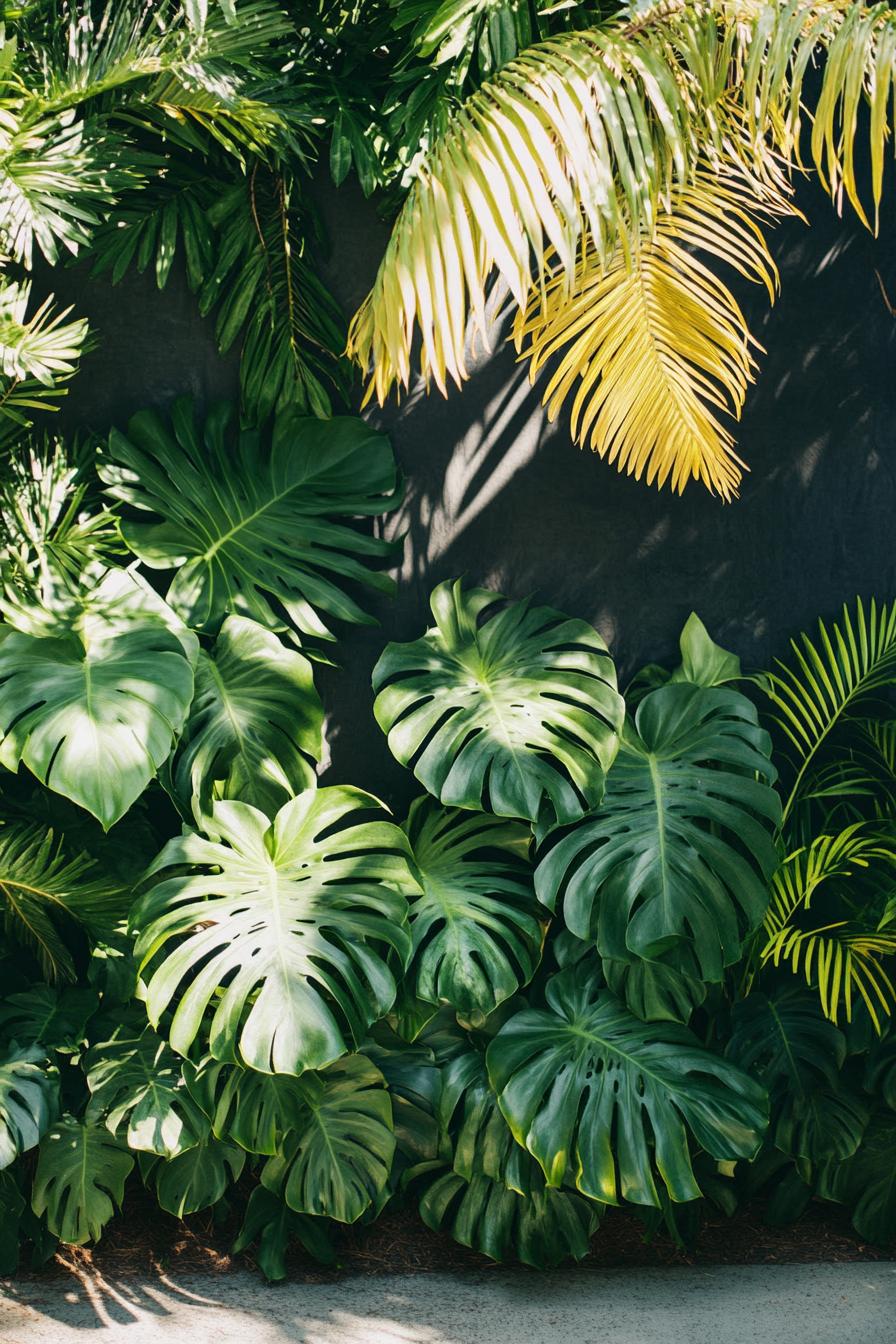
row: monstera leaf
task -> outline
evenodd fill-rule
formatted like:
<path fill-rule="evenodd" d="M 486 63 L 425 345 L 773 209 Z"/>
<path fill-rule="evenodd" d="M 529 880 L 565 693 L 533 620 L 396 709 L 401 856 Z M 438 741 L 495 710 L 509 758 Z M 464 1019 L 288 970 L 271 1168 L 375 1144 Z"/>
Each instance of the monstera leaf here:
<path fill-rule="evenodd" d="M 192 628 L 214 633 L 227 613 L 246 616 L 275 631 L 290 627 L 301 634 L 332 638 L 325 622 L 332 618 L 371 623 L 343 586 L 354 583 L 391 594 L 393 581 L 369 569 L 367 562 L 391 557 L 394 547 L 336 519 L 378 515 L 395 508 L 399 501 L 396 469 L 389 441 L 358 418 L 343 417 L 321 420 L 289 412 L 276 419 L 268 440 L 259 430 L 233 429 L 234 409 L 218 404 L 199 428 L 191 401 L 183 398 L 174 404 L 170 425 L 156 412 L 142 411 L 129 422 L 127 436 L 113 430 L 99 471 L 112 496 L 140 513 L 155 515 L 154 522 L 123 520 L 122 529 L 127 545 L 152 569 L 176 570 L 166 600 Z"/>
<path fill-rule="evenodd" d="M 87 1022 L 98 1006 L 98 995 L 95 990 L 80 986 L 66 986 L 62 990 L 50 985 L 38 984 L 23 992 L 7 995 L 0 1007 L 0 1038 L 26 1045 L 40 1044 L 47 1050 L 74 1052 L 79 1050 L 85 1039 Z"/>
<path fill-rule="evenodd" d="M 516 1140 L 500 1108 L 486 1070 L 485 1050 L 467 1040 L 441 1067 L 442 1083 L 439 1107 L 439 1119 L 444 1132 L 452 1137 L 453 1171 L 471 1183 L 478 1175 L 484 1175 L 523 1196 L 537 1194 L 545 1189 L 543 1173 L 534 1158 Z"/>
<path fill-rule="evenodd" d="M 387 1013 L 396 996 L 395 969 L 406 961 L 410 950 L 405 892 L 412 888 L 405 837 L 399 828 L 383 818 L 382 803 L 359 790 L 332 787 L 303 793 L 283 806 L 272 822 L 255 808 L 236 802 L 213 803 L 211 823 L 216 839 L 190 832 L 169 842 L 149 871 L 153 884 L 134 908 L 133 923 L 139 934 L 136 951 L 146 982 L 146 1006 L 153 1026 L 173 1007 L 169 1041 L 178 1052 L 187 1054 L 198 1034 L 207 1032 L 212 1056 L 268 1072 L 298 1073 L 327 1065 L 360 1041 L 370 1023 Z"/>
<path fill-rule="evenodd" d="M 32 1196 L 32 1207 L 38 1216 L 45 1215 L 50 1231 L 63 1242 L 79 1245 L 99 1238 L 105 1225 L 121 1205 L 125 1183 L 135 1161 L 124 1145 L 103 1126 L 66 1117 L 45 1134 L 40 1146 Z"/>
<path fill-rule="evenodd" d="M 280 1195 L 294 1212 L 328 1216 L 343 1223 L 353 1223 L 375 1202 L 386 1187 L 395 1148 L 391 1105 L 381 1072 L 367 1058 L 355 1055 L 340 1060 L 321 1073 L 306 1075 L 297 1081 L 304 1094 L 304 1104 L 296 1118 L 295 1128 L 285 1139 L 282 1156 L 271 1157 L 262 1171 L 262 1185 Z"/>
<path fill-rule="evenodd" d="M 409 906 L 414 955 L 408 970 L 408 987 L 418 998 L 433 1003 L 446 1001 L 466 1018 L 483 1017 L 530 980 L 540 960 L 543 929 L 534 895 L 531 868 L 527 859 L 530 837 L 528 829 L 514 822 L 443 808 L 425 797 L 414 802 L 405 829 L 413 852 L 415 873 L 422 892 Z"/>
<path fill-rule="evenodd" d="M 153 1186 L 161 1208 L 178 1218 L 203 1210 L 218 1202 L 241 1174 L 245 1163 L 246 1152 L 235 1145 L 207 1135 L 200 1142 L 167 1161 L 154 1160 L 148 1174 L 148 1183 Z"/>
<path fill-rule="evenodd" d="M 551 911 L 561 904 L 566 925 L 577 937 L 595 939 L 615 987 L 625 988 L 632 1009 L 646 1007 L 650 1017 L 680 1017 L 688 996 L 679 992 L 686 981 L 696 987 L 721 981 L 724 969 L 738 958 L 744 935 L 759 926 L 768 903 L 768 883 L 778 861 L 770 832 L 780 813 L 767 734 L 758 727 L 754 706 L 736 691 L 676 683 L 651 692 L 640 704 L 633 724 L 627 726 L 602 807 L 569 833 L 550 837 L 536 872 L 536 891 Z M 619 965 L 638 968 L 630 988 L 618 974 Z M 640 962 L 654 974 L 647 987 Z"/>
<path fill-rule="evenodd" d="M 285 1134 L 298 1124 L 305 1107 L 305 1092 L 302 1079 L 291 1075 L 262 1073 L 207 1057 L 196 1066 L 184 1061 L 184 1074 L 190 1094 L 209 1120 L 215 1137 L 231 1140 L 252 1154 L 274 1155 L 281 1151 Z"/>
<path fill-rule="evenodd" d="M 851 1208 L 853 1224 L 862 1237 L 880 1246 L 889 1246 L 896 1235 L 896 1163 L 892 1160 L 896 1146 L 896 1115 L 889 1111 L 882 1111 L 873 1117 L 856 1152 L 844 1162 L 825 1164 L 819 1186 L 819 1193 L 822 1197 L 837 1200 Z"/>
<path fill-rule="evenodd" d="M 0 1169 L 9 1166 L 17 1156 L 38 1144 L 57 1115 L 59 1082 L 56 1070 L 48 1070 L 46 1056 L 40 1047 L 32 1045 L 12 1049 L 0 1058 Z"/>
<path fill-rule="evenodd" d="M 137 1029 L 129 1023 L 116 1028 L 110 1039 L 95 1043 L 87 1053 L 85 1065 L 91 1097 L 87 1110 L 87 1119 L 104 1122 L 110 1133 L 126 1138 L 129 1148 L 171 1158 L 197 1145 L 210 1132 L 207 1118 L 191 1097 L 184 1083 L 181 1060 L 151 1028 Z"/>
<path fill-rule="evenodd" d="M 309 1216 L 295 1213 L 274 1193 L 261 1186 L 256 1186 L 249 1197 L 243 1224 L 232 1248 L 234 1253 L 245 1251 L 252 1243 L 256 1245 L 255 1259 L 266 1278 L 273 1282 L 282 1280 L 287 1276 L 286 1255 L 291 1240 L 298 1240 L 314 1259 L 323 1264 L 332 1265 L 336 1260 L 336 1252 L 328 1232 L 330 1224 Z"/>
<path fill-rule="evenodd" d="M 605 773 L 614 758 L 623 711 L 612 662 L 600 636 L 586 623 L 522 601 L 497 609 L 501 595 L 477 588 L 465 593 L 459 582 L 439 585 L 430 597 L 436 624 L 416 643 L 388 645 L 374 671 L 375 715 L 397 760 L 409 766 L 427 790 L 446 804 L 535 821 L 547 803 L 560 821 L 570 821 L 601 800 Z"/>
<path fill-rule="evenodd" d="M 96 592 L 65 633 L 37 636 L 0 625 L 0 763 L 14 771 L 23 762 L 44 785 L 88 810 L 107 830 L 126 812 L 166 760 L 183 725 L 193 692 L 193 666 L 197 645 L 194 635 L 172 627 L 148 609 L 144 593 L 130 587 L 127 577 L 112 576 L 114 581 Z"/>
<path fill-rule="evenodd" d="M 777 1147 L 787 1154 L 817 1161 L 828 1158 L 844 1159 L 852 1155 L 860 1143 L 868 1118 L 867 1106 L 842 1085 L 840 1073 L 846 1054 L 846 1042 L 841 1032 L 823 1017 L 811 996 L 799 990 L 785 989 L 771 998 L 755 992 L 734 1006 L 732 1034 L 725 1054 L 769 1090 L 772 1108 L 772 1136 Z"/>
<path fill-rule="evenodd" d="M 453 1171 L 439 1177 L 427 1190 L 420 1201 L 420 1214 L 425 1224 L 434 1230 L 446 1230 L 459 1242 L 499 1262 L 515 1259 L 536 1268 L 552 1268 L 568 1257 L 580 1260 L 588 1253 L 591 1238 L 598 1227 L 599 1211 L 597 1206 L 573 1192 L 547 1189 L 525 1197 L 481 1174 L 469 1180 Z"/>
<path fill-rule="evenodd" d="M 679 1202 L 700 1197 L 688 1146 L 688 1132 L 713 1157 L 724 1161 L 752 1157 L 758 1150 L 769 1115 L 765 1090 L 738 1068 L 701 1047 L 696 1037 L 678 1024 L 645 1024 L 634 1017 L 609 991 L 600 989 L 585 967 L 552 976 L 546 987 L 547 1009 L 526 1009 L 510 1017 L 488 1047 L 486 1065 L 501 1108 L 515 1137 L 539 1161 L 549 1186 L 560 1187 L 568 1176 L 585 1195 L 612 1205 L 622 1198 L 638 1204 L 660 1206 L 654 1164 L 672 1200 Z"/>
<path fill-rule="evenodd" d="M 276 635 L 255 622 L 237 615 L 225 619 L 211 654 L 200 653 L 196 669 L 196 688 L 187 723 L 172 765 L 172 791 L 200 826 L 214 798 L 237 798 L 271 815 L 292 796 L 315 783 L 314 764 L 322 755 L 323 708 L 314 686 L 311 665 L 301 654 L 284 646 Z"/>

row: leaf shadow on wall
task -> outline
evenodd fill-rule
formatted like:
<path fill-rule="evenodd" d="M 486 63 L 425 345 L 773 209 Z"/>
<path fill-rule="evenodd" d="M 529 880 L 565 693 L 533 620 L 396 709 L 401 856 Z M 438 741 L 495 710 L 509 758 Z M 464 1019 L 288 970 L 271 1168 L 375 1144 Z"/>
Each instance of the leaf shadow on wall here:
<path fill-rule="evenodd" d="M 840 221 L 822 190 L 808 183 L 798 199 L 812 224 L 788 221 L 771 235 L 783 290 L 773 309 L 758 286 L 739 285 L 736 292 L 752 330 L 765 349 L 735 438 L 748 467 L 738 500 L 726 506 L 694 482 L 682 496 L 644 486 L 572 444 L 566 418 L 550 426 L 540 405 L 541 378 L 534 389 L 508 345 L 481 361 L 463 391 L 421 393 L 371 414 L 390 434 L 407 479 L 407 500 L 386 531 L 407 536 L 398 599 L 379 606 L 380 630 L 349 633 L 341 651 L 342 670 L 325 673 L 324 698 L 331 712 L 331 780 L 353 777 L 399 806 L 418 788 L 391 760 L 371 716 L 370 670 L 387 638 L 414 639 L 429 622 L 428 594 L 436 583 L 459 574 L 516 598 L 528 596 L 594 622 L 615 652 L 623 681 L 646 660 L 673 658 L 678 632 L 691 609 L 699 612 L 716 638 L 754 667 L 785 651 L 789 637 L 859 594 L 889 596 L 896 588 L 891 519 L 896 508 L 896 323 L 880 285 L 896 296 L 896 219 L 885 223 L 877 240 L 850 218 Z M 344 227 L 336 245 L 356 258 L 342 297 L 349 307 L 359 301 L 379 258 L 370 243 L 369 274 Z M 340 214 L 361 232 L 364 202 Z"/>

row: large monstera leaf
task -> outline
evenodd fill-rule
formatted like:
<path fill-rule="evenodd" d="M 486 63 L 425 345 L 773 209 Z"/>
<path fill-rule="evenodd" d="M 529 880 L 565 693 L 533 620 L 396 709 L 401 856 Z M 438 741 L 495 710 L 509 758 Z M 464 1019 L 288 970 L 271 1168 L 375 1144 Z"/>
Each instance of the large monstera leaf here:
<path fill-rule="evenodd" d="M 137 904 L 133 918 L 149 1016 L 153 1026 L 171 1008 L 170 1044 L 186 1055 L 199 1034 L 207 1035 L 212 1056 L 267 1072 L 298 1073 L 325 1066 L 359 1043 L 370 1024 L 387 1013 L 396 996 L 396 972 L 410 954 L 406 893 L 412 886 L 404 832 L 385 818 L 382 803 L 358 790 L 337 787 L 305 792 L 282 807 L 272 822 L 255 808 L 239 802 L 215 802 L 209 825 L 213 839 L 191 832 L 169 842 L 150 869 L 151 886 Z"/>
<path fill-rule="evenodd" d="M 732 1033 L 725 1054 L 769 1090 L 772 1108 L 771 1135 L 776 1146 L 789 1155 L 819 1161 L 825 1159 L 844 1159 L 856 1152 L 868 1120 L 867 1104 L 843 1085 L 840 1072 L 846 1055 L 846 1040 L 840 1031 L 822 1015 L 811 995 L 799 989 L 788 988 L 771 997 L 756 991 L 734 1006 Z"/>
<path fill-rule="evenodd" d="M 314 686 L 311 665 L 303 655 L 283 645 L 276 635 L 246 617 L 230 616 L 224 621 L 211 654 L 200 653 L 196 668 L 196 688 L 187 723 L 172 764 L 172 789 L 182 805 L 200 826 L 214 798 L 237 798 L 271 815 L 288 799 L 315 782 L 314 764 L 322 755 L 323 708 Z"/>
<path fill-rule="evenodd" d="M 38 1045 L 13 1048 L 0 1058 L 0 1169 L 9 1166 L 19 1154 L 36 1146 L 58 1114 L 59 1081 L 57 1071 L 48 1069 L 46 1055 Z"/>
<path fill-rule="evenodd" d="M 407 972 L 410 991 L 420 999 L 433 1003 L 447 1002 L 467 1019 L 483 1018 L 531 978 L 540 960 L 543 931 L 528 858 L 529 830 L 516 822 L 443 808 L 424 797 L 413 804 L 405 829 L 413 852 L 415 873 L 422 892 L 409 906 L 414 955 Z"/>
<path fill-rule="evenodd" d="M 554 976 L 546 987 L 546 1010 L 528 1008 L 510 1017 L 487 1048 L 487 1067 L 502 1110 L 515 1137 L 540 1163 L 549 1186 L 559 1187 L 569 1178 L 588 1197 L 614 1205 L 620 1197 L 638 1204 L 660 1206 L 654 1168 L 676 1203 L 701 1196 L 691 1163 L 689 1135 L 713 1157 L 725 1161 L 755 1156 L 769 1117 L 765 1090 L 737 1067 L 702 1048 L 695 1036 L 677 1023 L 645 1024 L 633 1016 L 610 991 L 597 987 L 595 977 L 581 968 Z"/>
<path fill-rule="evenodd" d="M 297 1125 L 305 1104 L 304 1080 L 292 1075 L 263 1073 L 216 1060 L 209 1056 L 196 1065 L 184 1062 L 184 1073 L 191 1096 L 209 1119 L 215 1137 L 231 1140 L 252 1154 L 275 1155 L 281 1151 L 286 1134 Z"/>
<path fill-rule="evenodd" d="M 118 1026 L 109 1039 L 96 1043 L 87 1053 L 85 1065 L 91 1097 L 87 1110 L 88 1120 L 102 1120 L 112 1134 L 126 1139 L 129 1148 L 171 1158 L 197 1145 L 209 1132 L 208 1119 L 187 1090 L 182 1071 L 183 1062 L 151 1028 L 145 1027 L 141 1030 L 128 1023 Z"/>
<path fill-rule="evenodd" d="M 435 1230 L 446 1230 L 459 1242 L 499 1262 L 516 1259 L 535 1268 L 552 1268 L 568 1257 L 581 1259 L 588 1253 L 591 1238 L 598 1227 L 600 1210 L 595 1204 L 570 1191 L 546 1188 L 525 1197 L 484 1175 L 475 1175 L 469 1180 L 453 1171 L 439 1176 L 425 1192 L 420 1202 L 420 1214 L 426 1225 Z"/>
<path fill-rule="evenodd" d="M 549 837 L 535 874 L 539 899 L 552 911 L 561 903 L 565 924 L 578 938 L 595 940 L 611 984 L 625 993 L 631 1008 L 647 1018 L 686 1018 L 688 1003 L 702 996 L 704 984 L 720 982 L 725 968 L 738 958 L 744 936 L 760 924 L 769 900 L 768 884 L 777 862 L 771 831 L 780 814 L 768 736 L 758 725 L 754 706 L 736 691 L 675 683 L 651 692 L 640 704 L 633 723 L 628 723 L 601 808 L 570 832 Z"/>
<path fill-rule="evenodd" d="M 192 628 L 214 632 L 228 613 L 246 616 L 269 628 L 333 638 L 325 623 L 334 618 L 354 622 L 371 622 L 345 588 L 354 583 L 389 594 L 394 582 L 368 566 L 389 557 L 395 548 L 339 520 L 378 515 L 397 507 L 399 500 L 395 462 L 388 440 L 356 417 L 321 420 L 289 412 L 276 419 L 268 439 L 259 430 L 233 429 L 233 407 L 214 406 L 200 429 L 192 403 L 182 398 L 173 407 L 170 424 L 155 412 L 143 411 L 130 420 L 126 436 L 113 430 L 99 471 L 113 497 L 139 512 L 156 516 L 152 522 L 124 520 L 121 527 L 129 547 L 153 569 L 177 571 L 166 594 L 168 602 Z"/>
<path fill-rule="evenodd" d="M 623 713 L 612 661 L 598 633 L 584 622 L 526 602 L 510 603 L 499 610 L 501 595 L 480 588 L 464 592 L 460 581 L 437 586 L 430 599 L 436 625 L 414 643 L 388 645 L 374 670 L 375 714 L 398 761 L 411 766 L 424 787 L 445 804 L 535 821 L 547 806 L 560 821 L 573 820 L 602 799 L 605 775 L 615 755 Z"/>
<path fill-rule="evenodd" d="M 50 1231 L 63 1242 L 79 1245 L 99 1238 L 104 1227 L 122 1202 L 125 1182 L 135 1161 L 121 1141 L 113 1137 L 104 1126 L 66 1116 L 44 1136 L 40 1146 L 32 1196 L 32 1205 L 38 1216 L 45 1215 Z"/>
<path fill-rule="evenodd" d="M 123 576 L 112 575 L 64 632 L 41 636 L 0 625 L 0 763 L 14 771 L 23 762 L 44 785 L 91 812 L 107 830 L 128 810 L 168 757 L 185 720 L 193 690 L 193 663 L 198 645 L 194 636 L 149 611 L 143 594 Z"/>
<path fill-rule="evenodd" d="M 282 1155 L 270 1158 L 262 1172 L 262 1185 L 281 1196 L 294 1212 L 330 1217 L 344 1223 L 354 1222 L 377 1200 L 386 1188 L 395 1148 L 391 1102 L 381 1073 L 367 1058 L 357 1055 L 341 1059 L 321 1073 L 304 1075 L 297 1083 L 304 1095 L 304 1103 L 296 1117 L 294 1129 L 285 1138 Z"/>
<path fill-rule="evenodd" d="M 148 1182 L 153 1186 L 161 1208 L 179 1218 L 198 1212 L 218 1202 L 239 1178 L 245 1164 L 246 1154 L 242 1148 L 207 1134 L 201 1141 L 167 1161 L 153 1160 L 147 1172 Z"/>

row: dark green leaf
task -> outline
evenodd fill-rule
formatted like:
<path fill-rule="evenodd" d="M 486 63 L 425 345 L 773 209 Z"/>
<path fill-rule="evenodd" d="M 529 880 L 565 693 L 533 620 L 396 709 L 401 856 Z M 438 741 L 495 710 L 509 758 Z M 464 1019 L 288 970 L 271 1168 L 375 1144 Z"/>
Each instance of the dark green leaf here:
<path fill-rule="evenodd" d="M 390 512 L 400 501 L 396 468 L 388 440 L 358 419 L 341 416 L 325 422 L 290 413 L 279 416 L 268 435 L 255 430 L 231 431 L 232 407 L 217 405 L 199 428 L 192 402 L 183 398 L 174 404 L 171 425 L 155 412 L 143 411 L 130 421 L 127 436 L 113 430 L 99 470 L 112 495 L 140 512 L 157 515 L 158 522 L 123 521 L 122 530 L 129 547 L 152 569 L 178 571 L 167 591 L 167 602 L 194 628 L 214 633 L 227 613 L 249 617 L 270 629 L 333 638 L 324 620 L 371 621 L 344 588 L 352 582 L 386 594 L 394 590 L 392 579 L 368 569 L 367 560 L 381 561 L 393 555 L 394 547 L 342 521 Z"/>
<path fill-rule="evenodd" d="M 536 872 L 536 891 L 551 911 L 561 904 L 566 925 L 581 939 L 592 938 L 607 963 L 655 962 L 666 968 L 668 985 L 661 983 L 659 966 L 649 988 L 639 981 L 625 987 L 630 1007 L 653 1009 L 656 1016 L 678 1018 L 687 995 L 682 992 L 687 983 L 720 982 L 725 968 L 739 958 L 743 937 L 760 924 L 768 903 L 768 882 L 778 862 L 771 829 L 780 816 L 780 802 L 770 785 L 775 776 L 768 735 L 758 727 L 755 708 L 738 692 L 683 684 L 660 687 L 641 700 L 634 723 L 627 726 L 602 807 L 569 833 L 551 836 Z"/>
<path fill-rule="evenodd" d="M 201 653 L 196 668 L 196 689 L 189 716 L 171 767 L 174 792 L 188 813 L 190 808 L 198 826 L 216 798 L 233 798 L 250 804 L 272 816 L 290 797 L 315 783 L 314 764 L 322 755 L 323 709 L 315 688 L 310 664 L 300 653 L 284 646 L 275 634 L 245 617 L 227 616 L 210 654 Z"/>
<path fill-rule="evenodd" d="M 415 872 L 423 893 L 410 904 L 410 922 L 414 951 L 408 971 L 408 988 L 419 998 L 434 1003 L 448 1001 L 465 1018 L 483 1018 L 531 979 L 540 959 L 543 932 L 528 859 L 530 834 L 523 826 L 495 818 L 445 809 L 425 797 L 414 802 L 405 829 L 413 852 Z"/>
<path fill-rule="evenodd" d="M 768 1117 L 767 1096 L 759 1084 L 731 1064 L 706 1051 L 686 1028 L 670 1023 L 644 1024 L 630 1014 L 609 991 L 599 989 L 585 967 L 553 976 L 546 988 L 547 1009 L 526 1009 L 513 1015 L 500 1030 L 487 1051 L 488 1072 L 513 1135 L 541 1163 L 548 1185 L 558 1187 L 569 1177 L 584 1194 L 607 1203 L 617 1203 L 620 1195 L 631 1202 L 659 1206 L 654 1164 L 672 1199 L 681 1202 L 701 1195 L 692 1168 L 688 1135 L 716 1159 L 750 1158 L 758 1150 Z"/>
<path fill-rule="evenodd" d="M 44 1136 L 40 1146 L 32 1196 L 32 1207 L 38 1216 L 46 1215 L 49 1230 L 63 1242 L 78 1245 L 97 1240 L 123 1198 L 125 1182 L 133 1166 L 134 1160 L 122 1143 L 114 1138 L 105 1127 L 65 1117 Z"/>

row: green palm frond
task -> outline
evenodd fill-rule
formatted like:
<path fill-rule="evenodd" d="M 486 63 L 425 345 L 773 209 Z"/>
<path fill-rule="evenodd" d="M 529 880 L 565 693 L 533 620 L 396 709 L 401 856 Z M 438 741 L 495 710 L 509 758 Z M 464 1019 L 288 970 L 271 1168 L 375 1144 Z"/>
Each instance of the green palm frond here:
<path fill-rule="evenodd" d="M 121 139 L 94 121 L 76 121 L 72 110 L 47 115 L 39 101 L 20 98 L 0 100 L 0 251 L 30 269 L 36 247 L 51 264 L 57 261 L 61 249 L 73 254 L 83 246 L 119 190 L 137 180 L 136 172 L 120 167 Z"/>
<path fill-rule="evenodd" d="M 267 171 L 260 164 L 234 186 L 222 193 L 207 215 L 216 231 L 215 260 L 199 291 L 201 313 L 216 309 L 216 340 L 223 353 L 242 335 L 241 362 L 242 413 L 247 423 L 259 424 L 272 414 L 291 408 L 327 417 L 332 413 L 331 397 L 344 404 L 350 387 L 349 370 L 340 357 L 346 339 L 342 314 L 320 278 L 313 256 L 314 227 L 297 180 L 290 174 Z"/>
<path fill-rule="evenodd" d="M 791 642 L 792 658 L 790 664 L 778 661 L 776 669 L 758 680 L 772 704 L 772 717 L 781 735 L 784 752 L 789 758 L 794 778 L 783 809 L 783 826 L 806 790 L 832 732 L 847 715 L 857 715 L 891 686 L 896 671 L 896 604 L 879 604 L 873 599 L 867 607 L 859 598 L 853 614 L 845 605 L 840 622 L 820 623 L 815 642 L 805 633 Z"/>
<path fill-rule="evenodd" d="M 245 422 L 256 424 L 290 406 L 325 417 L 348 401 L 352 369 L 341 357 L 345 342 L 345 324 L 341 311 L 321 279 L 315 257 L 316 223 L 296 175 L 272 170 L 257 160 L 248 173 L 228 171 L 228 165 L 207 163 L 197 168 L 186 157 L 172 161 L 151 191 L 134 192 L 112 220 L 98 231 L 94 240 L 95 273 L 108 273 L 116 284 L 132 265 L 141 272 L 152 265 L 160 289 L 166 284 L 176 255 L 183 255 L 190 287 L 198 293 L 201 314 L 214 312 L 217 347 L 224 354 L 240 339 L 242 411 Z"/>
<path fill-rule="evenodd" d="M 65 933 L 74 923 L 95 936 L 107 931 L 127 912 L 120 885 L 100 872 L 96 864 L 85 854 L 70 856 L 52 831 L 39 825 L 13 824 L 0 828 L 0 914 L 6 934 L 34 951 L 48 980 L 74 980 L 75 972 L 71 939 Z"/>
<path fill-rule="evenodd" d="M 59 312 L 54 311 L 52 298 L 45 299 L 29 317 L 27 310 L 30 304 L 31 286 L 28 282 L 20 283 L 0 281 L 0 373 L 4 378 L 18 383 L 29 379 L 49 388 L 73 373 L 86 341 L 88 327 L 84 318 L 65 322 L 72 308 Z"/>
<path fill-rule="evenodd" d="M 73 597 L 125 552 L 114 513 L 102 504 L 91 506 L 88 477 L 75 449 L 68 448 L 59 439 L 23 444 L 4 462 L 0 490 L 0 607 L 6 620 L 21 627 L 16 615 L 28 616 L 34 607 L 44 611 L 57 606 L 67 593 Z"/>
<path fill-rule="evenodd" d="M 619 315 L 600 303 L 606 288 L 629 291 L 628 316 L 651 301 L 643 295 L 646 254 L 651 278 L 659 271 L 657 252 L 668 252 L 667 220 L 682 214 L 695 236 L 709 235 L 711 254 L 745 255 L 736 211 L 720 219 L 711 202 L 695 202 L 695 184 L 705 161 L 711 174 L 741 169 L 755 185 L 757 210 L 769 172 L 791 177 L 801 169 L 801 125 L 810 119 L 809 160 L 835 201 L 847 196 L 864 220 L 857 164 L 859 137 L 868 135 L 873 208 L 880 202 L 896 69 L 896 10 L 835 0 L 701 0 L 663 0 L 653 5 L 629 5 L 599 26 L 552 36 L 516 54 L 460 104 L 422 158 L 374 284 L 350 327 L 348 352 L 371 373 L 368 393 L 383 401 L 394 386 L 409 387 L 417 345 L 422 378 L 444 390 L 468 377 L 468 337 L 488 334 L 486 294 L 496 273 L 523 314 L 516 333 L 536 334 L 547 350 L 566 345 L 566 327 L 584 315 L 583 288 L 594 300 L 597 317 Z M 670 415 L 669 397 L 656 395 L 657 377 L 644 381 L 646 359 L 614 360 L 617 387 L 588 400 L 593 445 L 625 470 L 680 487 L 694 477 L 729 498 L 741 474 L 728 434 L 699 401 L 739 414 L 751 368 L 748 333 L 726 290 L 700 303 L 700 325 L 714 312 L 710 367 L 688 371 L 684 410 Z M 598 380 L 597 337 L 571 344 L 549 395 L 553 412 L 579 381 L 574 418 L 578 438 L 589 381 Z M 451 40 L 437 21 L 454 12 L 457 37 L 478 15 L 478 6 L 445 6 L 432 20 L 434 42 Z M 685 309 L 685 364 L 696 327 L 693 313 Z M 719 342 L 737 344 L 723 359 Z M 654 298 L 660 321 L 668 304 Z"/>
<path fill-rule="evenodd" d="M 850 1022 L 855 999 L 862 999 L 877 1032 L 881 1031 L 881 1017 L 891 1015 L 896 997 L 896 989 L 884 959 L 896 953 L 896 928 L 889 927 L 886 915 L 874 922 L 874 908 L 893 890 L 896 847 L 886 838 L 857 823 L 836 834 L 818 836 L 810 845 L 789 855 L 773 877 L 771 898 L 764 924 L 765 944 L 761 951 L 762 965 L 786 965 L 818 990 L 822 1011 L 836 1025 L 841 1009 Z M 809 915 L 825 884 L 834 888 L 838 898 L 838 913 L 845 908 L 850 917 L 805 928 L 799 921 Z"/>
<path fill-rule="evenodd" d="M 76 370 L 78 361 L 88 342 L 88 325 L 84 319 L 67 320 L 72 309 L 57 311 L 50 295 L 29 315 L 31 286 L 29 282 L 15 283 L 0 279 L 0 416 L 18 426 L 30 425 L 32 412 L 55 410 L 66 389 L 64 385 Z"/>
<path fill-rule="evenodd" d="M 764 285 L 773 300 L 777 290 L 777 272 L 758 221 L 791 210 L 785 196 L 769 188 L 762 199 L 744 176 L 703 170 L 677 195 L 674 213 L 660 213 L 650 236 L 625 250 L 621 245 L 607 264 L 587 241 L 570 290 L 564 268 L 547 262 L 541 289 L 532 290 L 526 309 L 518 313 L 514 328 L 515 347 L 529 360 L 531 381 L 549 360 L 554 368 L 542 396 L 552 421 L 571 398 L 571 436 L 631 475 L 679 492 L 694 478 L 727 500 L 736 492 L 743 464 L 734 452 L 734 439 L 717 412 L 739 418 L 755 364 L 750 346 L 756 346 L 735 297 L 707 263 L 725 263 L 741 275 Z"/>
<path fill-rule="evenodd" d="M 198 167 L 185 155 L 170 158 L 150 189 L 128 193 L 119 203 L 112 218 L 99 227 L 92 240 L 93 275 L 108 275 L 113 284 L 118 284 L 132 266 L 140 273 L 152 266 L 159 290 L 166 286 L 176 255 L 183 255 L 189 287 L 195 292 L 212 269 L 215 257 L 217 236 L 207 214 L 220 195 L 222 182 L 204 161 Z"/>

